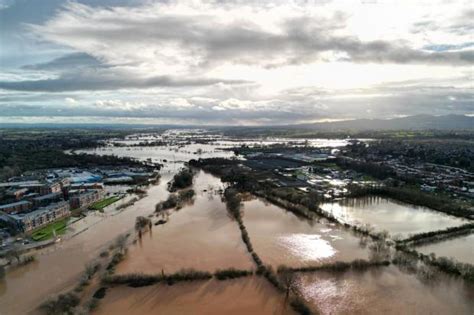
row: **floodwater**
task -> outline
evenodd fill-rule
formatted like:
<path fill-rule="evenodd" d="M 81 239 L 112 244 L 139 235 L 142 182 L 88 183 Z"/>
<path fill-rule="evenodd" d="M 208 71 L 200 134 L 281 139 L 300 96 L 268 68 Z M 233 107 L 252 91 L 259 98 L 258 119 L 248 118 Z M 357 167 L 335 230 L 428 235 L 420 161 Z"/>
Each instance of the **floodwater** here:
<path fill-rule="evenodd" d="M 282 264 L 295 267 L 299 266 L 312 265 L 337 261 L 351 261 L 355 259 L 367 259 L 369 254 L 367 249 L 361 248 L 360 239 L 348 231 L 342 230 L 332 224 L 321 222 L 309 222 L 308 220 L 299 218 L 292 213 L 271 204 L 265 203 L 260 199 L 254 199 L 244 203 L 243 219 L 255 251 L 265 263 L 277 267 Z"/>
<path fill-rule="evenodd" d="M 92 314 L 103 315 L 113 314 L 118 315 L 140 315 L 144 314 L 191 315 L 197 314 L 216 315 L 224 314 L 229 315 L 272 315 L 295 314 L 285 302 L 285 296 L 279 293 L 263 278 L 253 276 L 238 279 L 223 281 L 214 280 L 180 283 L 170 286 L 162 284 L 138 288 L 133 288 L 122 286 L 113 288 L 108 290 L 104 299 L 100 301 L 97 310 Z"/>
<path fill-rule="evenodd" d="M 150 273 L 160 273 L 162 269 L 167 273 L 171 273 L 183 268 L 191 268 L 213 272 L 217 269 L 234 267 L 241 269 L 252 269 L 254 266 L 244 244 L 241 239 L 241 235 L 237 223 L 231 220 L 224 204 L 218 191 L 222 192 L 224 187 L 218 178 L 206 173 L 199 171 L 195 178 L 193 187 L 197 194 L 193 203 L 174 212 L 170 217 L 168 223 L 163 225 L 153 226 L 152 233 L 143 234 L 142 240 L 129 247 L 127 258 L 117 266 L 116 273 L 133 273 L 137 272 Z"/>
<path fill-rule="evenodd" d="M 456 238 L 434 243 L 430 244 L 423 245 L 416 247 L 416 250 L 422 253 L 426 254 L 435 253 L 437 257 L 446 257 L 453 258 L 460 262 L 474 264 L 474 234 L 469 234 L 471 235 L 461 236 Z"/>
<path fill-rule="evenodd" d="M 352 224 L 369 224 L 377 231 L 387 230 L 393 236 L 398 235 L 402 237 L 407 237 L 411 234 L 438 230 L 461 225 L 467 223 L 466 220 L 447 215 L 443 213 L 435 211 L 426 207 L 422 207 L 400 202 L 390 199 L 374 196 L 367 197 L 348 199 L 332 203 L 327 203 L 320 205 L 323 210 L 333 214 L 340 221 Z"/>
<path fill-rule="evenodd" d="M 82 153 L 102 155 L 116 155 L 122 157 L 126 156 L 144 161 L 150 158 L 152 162 L 161 163 L 165 161 L 175 163 L 187 162 L 191 159 L 218 157 L 228 158 L 234 156 L 234 152 L 221 150 L 214 144 L 190 144 L 180 146 L 176 145 L 170 146 L 140 147 L 112 147 L 108 146 L 91 149 L 77 150 L 78 154 Z"/>
<path fill-rule="evenodd" d="M 422 281 L 415 275 L 402 272 L 395 266 L 389 266 L 361 272 L 330 273 L 326 272 L 298 273 L 297 284 L 298 290 L 313 309 L 319 310 L 321 314 L 383 314 L 387 315 L 394 314 L 462 314 L 471 315 L 474 311 L 474 287 L 460 280 L 440 275 L 441 279 L 430 282 Z"/>
<path fill-rule="evenodd" d="M 94 220 L 93 225 L 76 236 L 36 252 L 36 261 L 28 265 L 9 270 L 4 279 L 0 281 L 0 314 L 25 314 L 33 312 L 35 308 L 51 295 L 70 288 L 76 284 L 87 263 L 97 257 L 117 236 L 133 229 L 136 217 L 153 213 L 155 204 L 167 198 L 166 183 L 170 176 L 165 176 L 158 185 L 149 187 L 148 196 L 138 201 L 132 206 L 124 211 L 108 216 L 103 216 L 100 221 L 97 216 L 88 217 L 83 220 Z M 85 222 L 78 221 L 78 225 Z"/>

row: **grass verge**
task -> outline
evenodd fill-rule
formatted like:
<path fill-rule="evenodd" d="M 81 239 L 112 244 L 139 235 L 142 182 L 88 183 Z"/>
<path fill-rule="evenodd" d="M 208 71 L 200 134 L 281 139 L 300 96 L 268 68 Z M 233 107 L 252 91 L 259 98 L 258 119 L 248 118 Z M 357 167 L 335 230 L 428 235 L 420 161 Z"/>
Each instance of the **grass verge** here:
<path fill-rule="evenodd" d="M 65 218 L 47 225 L 34 232 L 31 234 L 31 238 L 35 241 L 43 241 L 52 238 L 54 234 L 53 230 L 54 231 L 56 232 L 56 235 L 60 235 L 66 233 L 67 223 L 69 219 L 70 218 Z"/>

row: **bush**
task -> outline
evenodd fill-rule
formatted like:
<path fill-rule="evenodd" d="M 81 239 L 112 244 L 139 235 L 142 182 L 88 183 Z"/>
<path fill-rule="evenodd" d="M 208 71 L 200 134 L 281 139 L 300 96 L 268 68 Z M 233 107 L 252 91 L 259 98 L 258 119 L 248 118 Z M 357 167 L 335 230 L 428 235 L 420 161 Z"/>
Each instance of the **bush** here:
<path fill-rule="evenodd" d="M 141 216 L 140 216 L 136 218 L 135 226 L 135 230 L 139 232 L 143 231 L 145 228 L 150 226 L 151 224 L 151 220 L 148 218 Z"/>
<path fill-rule="evenodd" d="M 241 215 L 240 211 L 241 207 L 241 199 L 239 195 L 237 190 L 233 188 L 227 188 L 224 193 L 225 200 L 226 202 L 227 208 L 230 213 L 236 220 L 240 221 L 241 219 Z"/>
<path fill-rule="evenodd" d="M 173 179 L 168 185 L 168 190 L 172 192 L 189 187 L 192 185 L 193 181 L 193 176 L 194 176 L 193 172 L 189 169 L 182 169 L 178 174 L 174 175 Z"/>
<path fill-rule="evenodd" d="M 153 275 L 147 275 L 136 273 L 132 274 L 108 276 L 103 278 L 103 282 L 109 284 L 122 284 L 127 285 L 131 287 L 139 287 L 151 285 L 163 280 L 161 276 Z"/>
<path fill-rule="evenodd" d="M 244 270 L 238 270 L 234 268 L 228 268 L 230 269 L 218 270 L 214 273 L 214 276 L 219 280 L 224 280 L 237 278 L 252 275 L 252 271 Z"/>
<path fill-rule="evenodd" d="M 81 302 L 78 296 L 72 293 L 67 293 L 65 294 L 61 294 L 54 298 L 42 304 L 40 307 L 45 313 L 53 315 L 60 315 L 72 313 L 73 309 Z"/>
<path fill-rule="evenodd" d="M 290 303 L 290 305 L 296 313 L 303 315 L 309 315 L 313 314 L 313 313 L 305 303 L 305 302 L 298 297 L 295 297 Z"/>
<path fill-rule="evenodd" d="M 105 297 L 107 288 L 106 287 L 102 287 L 100 288 L 94 293 L 93 298 L 97 299 L 101 299 Z"/>

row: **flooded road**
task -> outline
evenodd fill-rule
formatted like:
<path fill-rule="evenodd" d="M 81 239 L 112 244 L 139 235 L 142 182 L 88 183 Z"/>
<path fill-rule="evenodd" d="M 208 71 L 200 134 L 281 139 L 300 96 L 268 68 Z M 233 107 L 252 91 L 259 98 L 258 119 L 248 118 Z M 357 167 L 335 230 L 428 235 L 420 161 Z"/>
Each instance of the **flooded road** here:
<path fill-rule="evenodd" d="M 396 201 L 390 199 L 374 196 L 368 197 L 349 199 L 333 203 L 327 203 L 320 205 L 323 210 L 333 214 L 340 221 L 352 224 L 370 224 L 377 231 L 387 230 L 392 236 L 399 235 L 403 237 L 418 233 L 438 230 L 461 225 L 468 222 L 465 220 L 444 214 L 425 207 L 421 207 Z"/>
<path fill-rule="evenodd" d="M 117 236 L 133 229 L 136 216 L 149 214 L 153 212 L 156 203 L 167 198 L 166 182 L 171 176 L 164 176 L 159 185 L 151 186 L 148 192 L 148 196 L 138 201 L 131 207 L 113 216 L 100 216 L 100 221 L 97 217 L 85 218 L 91 220 L 97 220 L 92 227 L 74 237 L 39 251 L 36 255 L 36 261 L 31 264 L 13 269 L 7 273 L 5 278 L 0 281 L 0 314 L 25 314 L 31 312 L 49 296 L 58 292 L 69 288 L 76 284 L 84 269 L 86 263 L 97 257 L 102 250 L 106 248 Z"/>
<path fill-rule="evenodd" d="M 430 244 L 423 245 L 416 247 L 416 250 L 424 254 L 428 254 L 435 253 L 437 257 L 444 257 L 453 258 L 460 262 L 472 264 L 474 265 L 474 233 L 469 235 L 463 236 L 443 241 Z"/>
<path fill-rule="evenodd" d="M 162 284 L 138 288 L 132 288 L 123 286 L 113 288 L 108 290 L 104 299 L 100 301 L 98 308 L 93 314 L 102 315 L 141 315 L 146 314 L 191 315 L 199 314 L 214 315 L 224 314 L 229 315 L 291 315 L 295 314 L 285 302 L 285 297 L 274 289 L 264 278 L 254 276 L 245 278 L 223 281 L 212 280 L 208 281 L 197 281 L 189 283 L 180 283 L 170 286 Z"/>
<path fill-rule="evenodd" d="M 171 215 L 168 222 L 164 225 L 154 226 L 151 233 L 144 234 L 142 240 L 129 247 L 127 258 L 116 267 L 116 273 L 160 273 L 162 269 L 167 273 L 172 273 L 183 268 L 191 268 L 213 272 L 217 269 L 221 269 L 233 267 L 241 269 L 252 269 L 254 266 L 241 238 L 240 231 L 236 222 L 232 221 L 228 214 L 225 206 L 218 191 L 223 191 L 223 186 L 219 179 L 209 174 L 199 171 L 195 177 L 193 187 L 197 194 L 193 203 L 185 206 Z"/>
<path fill-rule="evenodd" d="M 243 220 L 255 250 L 265 263 L 276 267 L 282 264 L 296 267 L 297 266 L 314 265 L 328 262 L 341 261 L 351 261 L 355 259 L 368 259 L 368 250 L 361 247 L 359 238 L 350 232 L 339 229 L 334 224 L 313 222 L 299 218 L 292 213 L 271 204 L 265 203 L 259 199 L 254 199 L 244 203 Z"/>
<path fill-rule="evenodd" d="M 395 265 L 361 272 L 331 273 L 324 272 L 304 273 L 298 274 L 298 289 L 306 300 L 314 309 L 318 309 L 323 315 L 330 314 L 371 314 L 375 315 L 384 314 L 448 314 L 469 315 L 474 313 L 474 286 L 470 286 L 458 279 L 440 276 L 439 281 L 427 282 L 420 281 L 415 275 L 403 273 Z"/>

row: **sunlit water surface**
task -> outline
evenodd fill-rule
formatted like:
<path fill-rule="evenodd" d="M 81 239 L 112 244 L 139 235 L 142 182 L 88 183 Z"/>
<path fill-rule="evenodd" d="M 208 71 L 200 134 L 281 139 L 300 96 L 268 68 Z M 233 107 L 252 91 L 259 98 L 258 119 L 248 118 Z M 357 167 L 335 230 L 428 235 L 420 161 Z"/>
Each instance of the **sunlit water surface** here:
<path fill-rule="evenodd" d="M 370 196 L 368 197 L 350 199 L 332 203 L 327 203 L 320 205 L 323 210 L 333 214 L 340 221 L 352 224 L 369 224 L 378 231 L 386 230 L 393 236 L 398 235 L 405 237 L 414 234 L 443 229 L 450 227 L 457 226 L 467 223 L 466 220 L 447 215 L 425 207 L 421 207 L 408 204 L 381 197 Z"/>
<path fill-rule="evenodd" d="M 384 314 L 463 314 L 469 315 L 474 313 L 474 287 L 459 280 L 440 275 L 440 279 L 434 280 L 429 282 L 420 280 L 416 275 L 402 272 L 395 266 L 378 268 L 362 272 L 347 272 L 342 274 L 321 272 L 309 273 L 299 273 L 297 281 L 298 290 L 314 310 L 318 310 L 322 314 L 371 314 L 375 315 Z"/>

